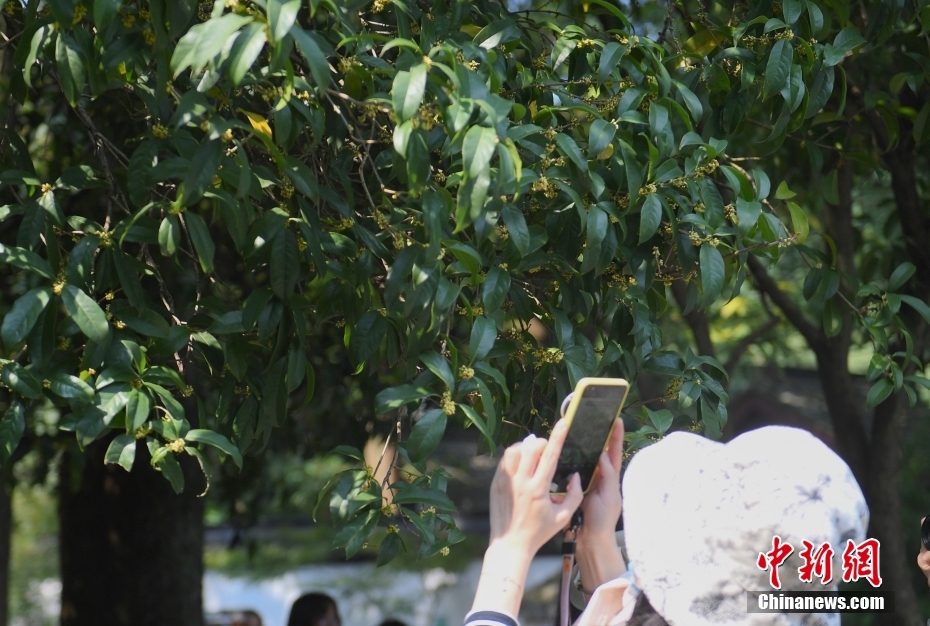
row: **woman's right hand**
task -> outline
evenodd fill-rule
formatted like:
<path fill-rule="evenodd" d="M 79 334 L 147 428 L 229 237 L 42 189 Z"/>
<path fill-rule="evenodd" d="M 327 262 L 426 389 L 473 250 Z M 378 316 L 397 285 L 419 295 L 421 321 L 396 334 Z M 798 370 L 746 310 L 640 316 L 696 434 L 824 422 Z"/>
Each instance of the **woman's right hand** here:
<path fill-rule="evenodd" d="M 607 450 L 601 454 L 597 474 L 591 489 L 585 497 L 581 507 L 585 517 L 577 535 L 577 558 L 583 588 L 591 593 L 599 586 L 622 575 L 627 569 L 616 541 L 615 531 L 622 509 L 622 501 L 620 489 L 620 472 L 623 458 L 624 426 L 619 418 L 611 434 Z"/>

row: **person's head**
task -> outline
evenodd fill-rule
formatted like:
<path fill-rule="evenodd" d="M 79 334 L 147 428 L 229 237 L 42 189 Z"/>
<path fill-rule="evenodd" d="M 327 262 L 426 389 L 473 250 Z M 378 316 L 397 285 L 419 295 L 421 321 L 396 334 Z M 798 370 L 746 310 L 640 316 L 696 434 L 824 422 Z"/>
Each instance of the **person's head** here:
<path fill-rule="evenodd" d="M 379 626 L 408 626 L 404 622 L 394 618 L 386 619 L 379 624 Z"/>
<path fill-rule="evenodd" d="M 292 606 L 287 626 L 342 626 L 335 600 L 326 594 L 320 593 L 308 593 L 297 599 Z"/>

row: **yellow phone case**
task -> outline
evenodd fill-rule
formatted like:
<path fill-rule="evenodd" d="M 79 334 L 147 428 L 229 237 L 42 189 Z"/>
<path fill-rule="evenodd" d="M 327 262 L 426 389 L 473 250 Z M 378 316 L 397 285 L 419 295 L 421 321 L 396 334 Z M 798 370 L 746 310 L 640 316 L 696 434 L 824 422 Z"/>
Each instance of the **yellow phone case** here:
<path fill-rule="evenodd" d="M 606 450 L 616 423 L 616 418 L 619 417 L 629 392 L 630 384 L 623 378 L 605 378 L 587 377 L 579 380 L 563 417 L 566 421 L 570 430 L 575 413 L 580 405 L 585 390 L 590 386 L 612 386 L 625 387 L 624 393 L 609 431 L 603 445 L 602 452 Z M 596 468 L 591 479 L 584 489 L 583 493 L 587 494 L 590 490 L 597 472 Z M 556 494 L 564 494 L 564 492 L 552 492 Z"/>

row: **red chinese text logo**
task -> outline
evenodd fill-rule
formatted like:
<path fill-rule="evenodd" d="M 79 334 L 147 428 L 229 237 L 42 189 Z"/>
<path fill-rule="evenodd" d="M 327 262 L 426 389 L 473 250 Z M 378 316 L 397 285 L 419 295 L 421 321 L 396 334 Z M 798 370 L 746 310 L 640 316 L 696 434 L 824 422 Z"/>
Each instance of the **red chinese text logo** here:
<path fill-rule="evenodd" d="M 863 577 L 874 587 L 879 587 L 882 581 L 879 566 L 879 554 L 880 542 L 876 539 L 867 539 L 857 546 L 852 540 L 848 540 L 842 556 L 843 560 L 843 582 L 856 581 Z"/>
<path fill-rule="evenodd" d="M 782 542 L 781 538 L 777 534 L 773 538 L 773 545 L 772 550 L 766 553 L 759 553 L 757 564 L 760 569 L 765 570 L 770 567 L 770 584 L 775 589 L 780 589 L 781 585 L 778 575 L 778 568 L 788 557 L 795 550 L 790 544 Z"/>
<path fill-rule="evenodd" d="M 853 540 L 848 540 L 842 555 L 842 581 L 849 582 L 865 579 L 874 587 L 880 587 L 882 582 L 880 571 L 879 557 L 880 543 L 877 539 L 869 538 L 857 545 Z M 802 540 L 803 548 L 799 554 L 804 564 L 798 568 L 800 582 L 813 583 L 815 576 L 823 584 L 829 584 L 833 579 L 832 561 L 835 553 L 829 541 L 817 547 L 809 540 Z M 794 547 L 789 543 L 782 541 L 781 536 L 775 535 L 772 541 L 772 550 L 758 554 L 757 565 L 763 571 L 768 570 L 770 574 L 770 583 L 773 589 L 781 589 L 781 582 L 779 578 L 778 569 L 794 551 Z"/>
<path fill-rule="evenodd" d="M 827 584 L 831 582 L 833 576 L 832 569 L 832 560 L 834 552 L 829 542 L 823 544 L 814 551 L 814 544 L 806 540 L 802 541 L 804 548 L 800 553 L 801 558 L 804 560 L 804 564 L 798 569 L 799 573 L 799 577 L 802 582 L 813 582 L 813 577 L 818 576 L 823 584 Z"/>

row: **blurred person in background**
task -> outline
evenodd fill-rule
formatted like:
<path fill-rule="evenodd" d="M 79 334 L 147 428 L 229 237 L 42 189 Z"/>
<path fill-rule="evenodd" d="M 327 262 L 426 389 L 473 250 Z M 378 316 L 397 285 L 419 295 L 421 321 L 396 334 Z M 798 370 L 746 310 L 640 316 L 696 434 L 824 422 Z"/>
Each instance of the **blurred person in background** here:
<path fill-rule="evenodd" d="M 337 604 L 334 599 L 324 593 L 315 592 L 305 594 L 298 598 L 292 606 L 287 626 L 341 626 L 341 620 L 339 616 Z"/>

